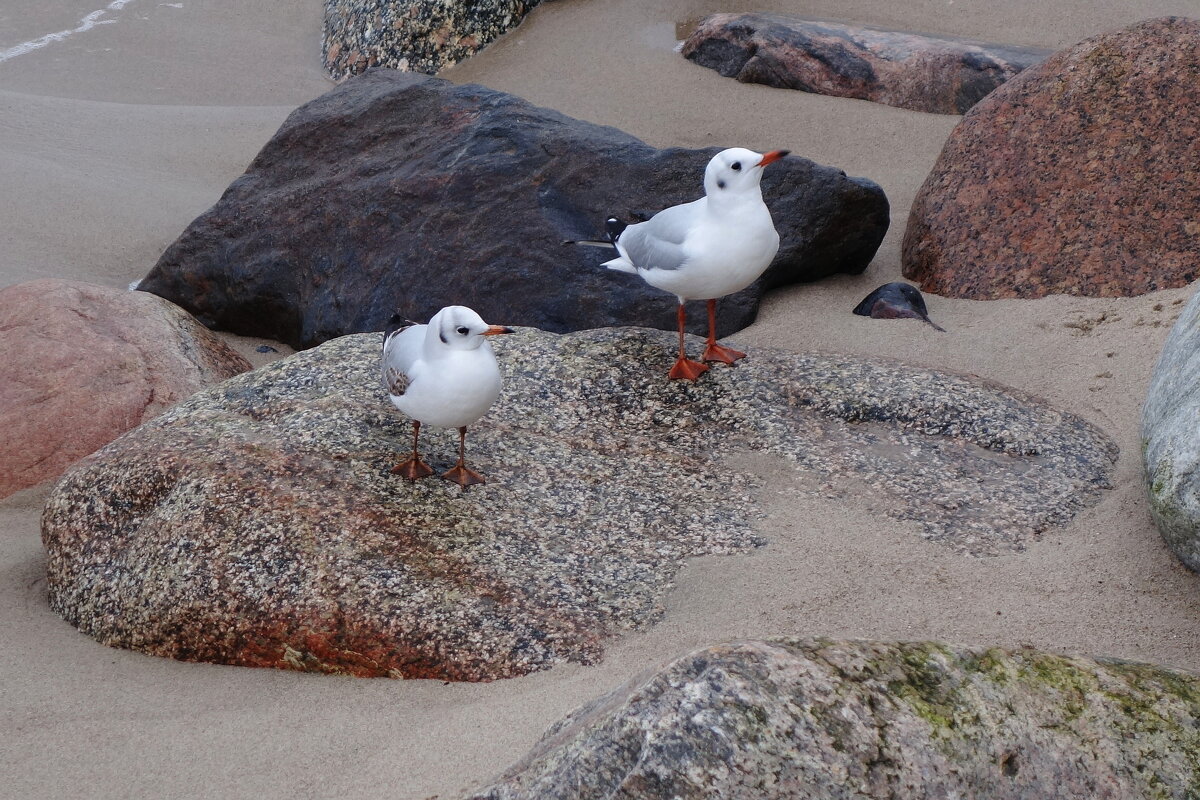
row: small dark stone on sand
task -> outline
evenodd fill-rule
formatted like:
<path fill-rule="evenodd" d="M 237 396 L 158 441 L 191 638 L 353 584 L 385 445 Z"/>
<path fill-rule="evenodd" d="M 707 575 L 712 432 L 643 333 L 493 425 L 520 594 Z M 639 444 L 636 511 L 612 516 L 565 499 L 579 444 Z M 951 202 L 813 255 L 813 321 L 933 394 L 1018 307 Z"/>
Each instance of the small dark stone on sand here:
<path fill-rule="evenodd" d="M 256 348 L 256 352 L 261 353 L 278 353 L 279 351 L 275 348 L 271 346 L 267 345 L 261 345 Z"/>
<path fill-rule="evenodd" d="M 945 332 L 945 330 L 930 320 L 922 294 L 915 286 L 902 282 L 893 282 L 878 287 L 859 303 L 853 310 L 854 314 L 879 319 L 913 318 L 923 320 L 938 331 Z"/>

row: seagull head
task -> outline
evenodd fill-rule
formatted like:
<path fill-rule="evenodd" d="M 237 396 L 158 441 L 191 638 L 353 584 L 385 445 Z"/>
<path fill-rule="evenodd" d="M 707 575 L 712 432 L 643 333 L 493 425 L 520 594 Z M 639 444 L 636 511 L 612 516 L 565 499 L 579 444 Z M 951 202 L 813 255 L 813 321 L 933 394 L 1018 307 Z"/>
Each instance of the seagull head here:
<path fill-rule="evenodd" d="M 730 148 L 717 153 L 710 161 L 706 169 L 704 182 L 706 195 L 710 197 L 735 196 L 745 192 L 757 192 L 764 168 L 787 155 L 789 151 L 783 150 L 775 150 L 764 154 L 743 148 Z"/>
<path fill-rule="evenodd" d="M 473 310 L 464 306 L 447 306 L 439 311 L 429 322 L 428 342 L 430 336 L 436 337 L 442 346 L 452 350 L 473 350 L 479 348 L 485 341 L 484 337 L 493 335 L 513 333 L 512 329 L 503 326 L 489 325 Z"/>

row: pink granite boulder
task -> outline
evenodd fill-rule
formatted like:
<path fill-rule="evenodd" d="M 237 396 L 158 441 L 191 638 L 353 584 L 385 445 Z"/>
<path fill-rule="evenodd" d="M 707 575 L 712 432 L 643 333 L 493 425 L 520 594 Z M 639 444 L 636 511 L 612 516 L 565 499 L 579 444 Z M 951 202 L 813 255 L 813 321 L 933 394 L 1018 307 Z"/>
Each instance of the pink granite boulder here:
<path fill-rule="evenodd" d="M 1188 285 L 1200 274 L 1200 20 L 1167 16 L 1086 40 L 1019 74 L 976 105 L 954 130 L 913 204 L 903 244 L 903 273 L 929 293 L 974 299 L 1033 298 L 1054 294 L 1117 297 Z"/>
<path fill-rule="evenodd" d="M 250 364 L 180 308 L 156 296 L 63 280 L 38 280 L 0 289 L 0 426 L 0 498 L 57 476 L 74 462 L 204 387 L 250 369 Z"/>

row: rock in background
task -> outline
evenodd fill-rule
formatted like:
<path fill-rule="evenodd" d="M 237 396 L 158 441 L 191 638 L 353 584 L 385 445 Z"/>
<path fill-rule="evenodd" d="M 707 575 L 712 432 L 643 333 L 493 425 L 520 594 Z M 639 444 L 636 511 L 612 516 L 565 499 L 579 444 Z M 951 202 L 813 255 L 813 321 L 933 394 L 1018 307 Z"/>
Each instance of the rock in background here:
<path fill-rule="evenodd" d="M 519 23 L 540 0 L 388 0 L 325 0 L 325 23 L 323 43 L 326 69 L 337 80 L 377 66 L 434 74 L 442 68 L 467 58 Z"/>
<path fill-rule="evenodd" d="M 1143 453 L 1149 497 L 1149 507 L 1162 536 L 1175 554 L 1191 569 L 1200 571 L 1200 427 L 1197 423 L 1200 419 L 1200 293 L 1194 294 L 1173 327 L 1165 343 L 1152 376 L 1142 420 Z"/>
<path fill-rule="evenodd" d="M 925 537 L 968 554 L 1008 553 L 1096 501 L 1112 470 L 1117 448 L 1083 421 L 977 380 L 883 362 L 755 350 L 738 368 L 714 368 L 697 383 L 667 381 L 676 343 L 673 334 L 643 329 L 606 329 L 562 336 L 526 329 L 495 344 L 506 380 L 502 398 L 468 436 L 468 458 L 490 481 L 466 492 L 435 477 L 411 484 L 388 471 L 410 448 L 411 424 L 388 403 L 378 377 L 380 334 L 344 337 L 204 391 L 83 461 L 55 486 L 42 517 L 51 608 L 102 643 L 183 659 L 339 673 L 478 681 L 523 674 L 566 660 L 589 662 L 601 656 L 603 639 L 652 624 L 684 558 L 739 551 L 762 543 L 753 530 L 759 477 L 734 466 L 723 456 L 756 449 L 795 465 L 815 495 L 874 506 L 882 518 L 914 520 Z M 425 428 L 421 452 L 439 472 L 454 463 L 456 434 Z"/>
<path fill-rule="evenodd" d="M 0 431 L 0 498 L 55 477 L 69 465 L 202 388 L 250 369 L 250 364 L 182 310 L 158 297 L 65 280 L 37 280 L 0 289 Z"/>
<path fill-rule="evenodd" d="M 903 242 L 903 273 L 927 291 L 945 296 L 985 299 L 1008 297 L 1034 298 L 1056 293 L 1117 298 L 1186 285 L 1200 275 L 1200 114 L 1200 21 L 1168 16 L 1086 40 L 1025 71 L 978 103 L 955 128 L 914 202 Z"/>
<path fill-rule="evenodd" d="M 857 98 L 920 111 L 945 114 L 962 114 L 998 86 L 1022 70 L 1044 59 L 1050 51 L 844 24 L 776 14 L 750 13 L 742 14 L 716 14 L 706 17 L 684 43 L 682 54 L 690 60 L 740 81 L 841 97 Z"/>
<path fill-rule="evenodd" d="M 1033 650 L 1008 651 L 938 645 L 782 639 L 732 643 L 697 651 L 578 710 L 551 728 L 539 744 L 496 784 L 471 796 L 472 800 L 569 800 L 720 798 L 724 800 L 974 798 L 997 800 L 1193 798 L 1200 778 L 1200 677 L 1141 664 L 1055 655 Z"/>
<path fill-rule="evenodd" d="M 565 239 L 600 238 L 608 215 L 643 220 L 664 207 L 701 197 L 704 167 L 716 150 L 657 150 L 618 130 L 572 119 L 504 93 L 391 70 L 375 70 L 352 80 L 295 111 L 240 178 L 170 246 L 140 287 L 182 305 L 211 327 L 281 340 L 301 349 L 347 333 L 382 329 L 393 312 L 422 323 L 447 304 L 467 304 L 491 322 L 560 331 L 627 324 L 675 329 L 675 299 L 632 276 L 599 267 L 613 252 L 562 244 Z M 866 269 L 889 225 L 888 201 L 877 184 L 792 156 L 770 165 L 763 180 L 764 194 L 782 238 L 777 260 L 758 283 L 721 302 L 720 336 L 753 322 L 762 293 L 773 286 Z M 705 331 L 704 313 L 695 313 L 695 331 Z"/>

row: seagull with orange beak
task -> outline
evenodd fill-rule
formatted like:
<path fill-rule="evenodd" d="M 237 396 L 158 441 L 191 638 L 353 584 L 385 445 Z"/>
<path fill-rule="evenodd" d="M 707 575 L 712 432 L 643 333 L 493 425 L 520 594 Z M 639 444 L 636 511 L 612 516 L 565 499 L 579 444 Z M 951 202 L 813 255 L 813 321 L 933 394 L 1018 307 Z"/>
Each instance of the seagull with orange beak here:
<path fill-rule="evenodd" d="M 705 196 L 692 202 L 664 209 L 645 222 L 628 225 L 614 218 L 607 220 L 609 242 L 577 242 L 587 244 L 616 247 L 619 257 L 603 263 L 610 269 L 636 274 L 652 286 L 675 295 L 678 299 L 679 357 L 669 373 L 669 378 L 695 380 L 709 368 L 706 364 L 688 359 L 684 348 L 685 304 L 687 300 L 707 300 L 709 334 L 702 361 L 717 361 L 732 365 L 746 354 L 716 343 L 716 299 L 741 291 L 760 277 L 773 260 L 779 248 L 779 237 L 761 193 L 760 182 L 765 167 L 789 154 L 787 150 L 777 150 L 762 154 L 743 148 L 730 148 L 717 153 L 707 165 L 704 180 Z"/>
<path fill-rule="evenodd" d="M 464 487 L 486 483 L 483 476 L 465 466 L 465 439 L 467 427 L 480 419 L 497 399 L 501 388 L 501 376 L 494 353 L 485 337 L 513 333 L 510 328 L 486 324 L 475 311 L 463 306 L 449 306 L 442 309 L 426 324 L 405 324 L 398 314 L 393 317 L 385 333 L 381 368 L 383 381 L 392 403 L 413 420 L 413 446 L 410 458 L 394 467 L 391 471 L 413 482 L 434 472 L 418 455 L 418 440 L 421 423 L 459 430 L 459 452 L 457 464 L 441 476 Z"/>

